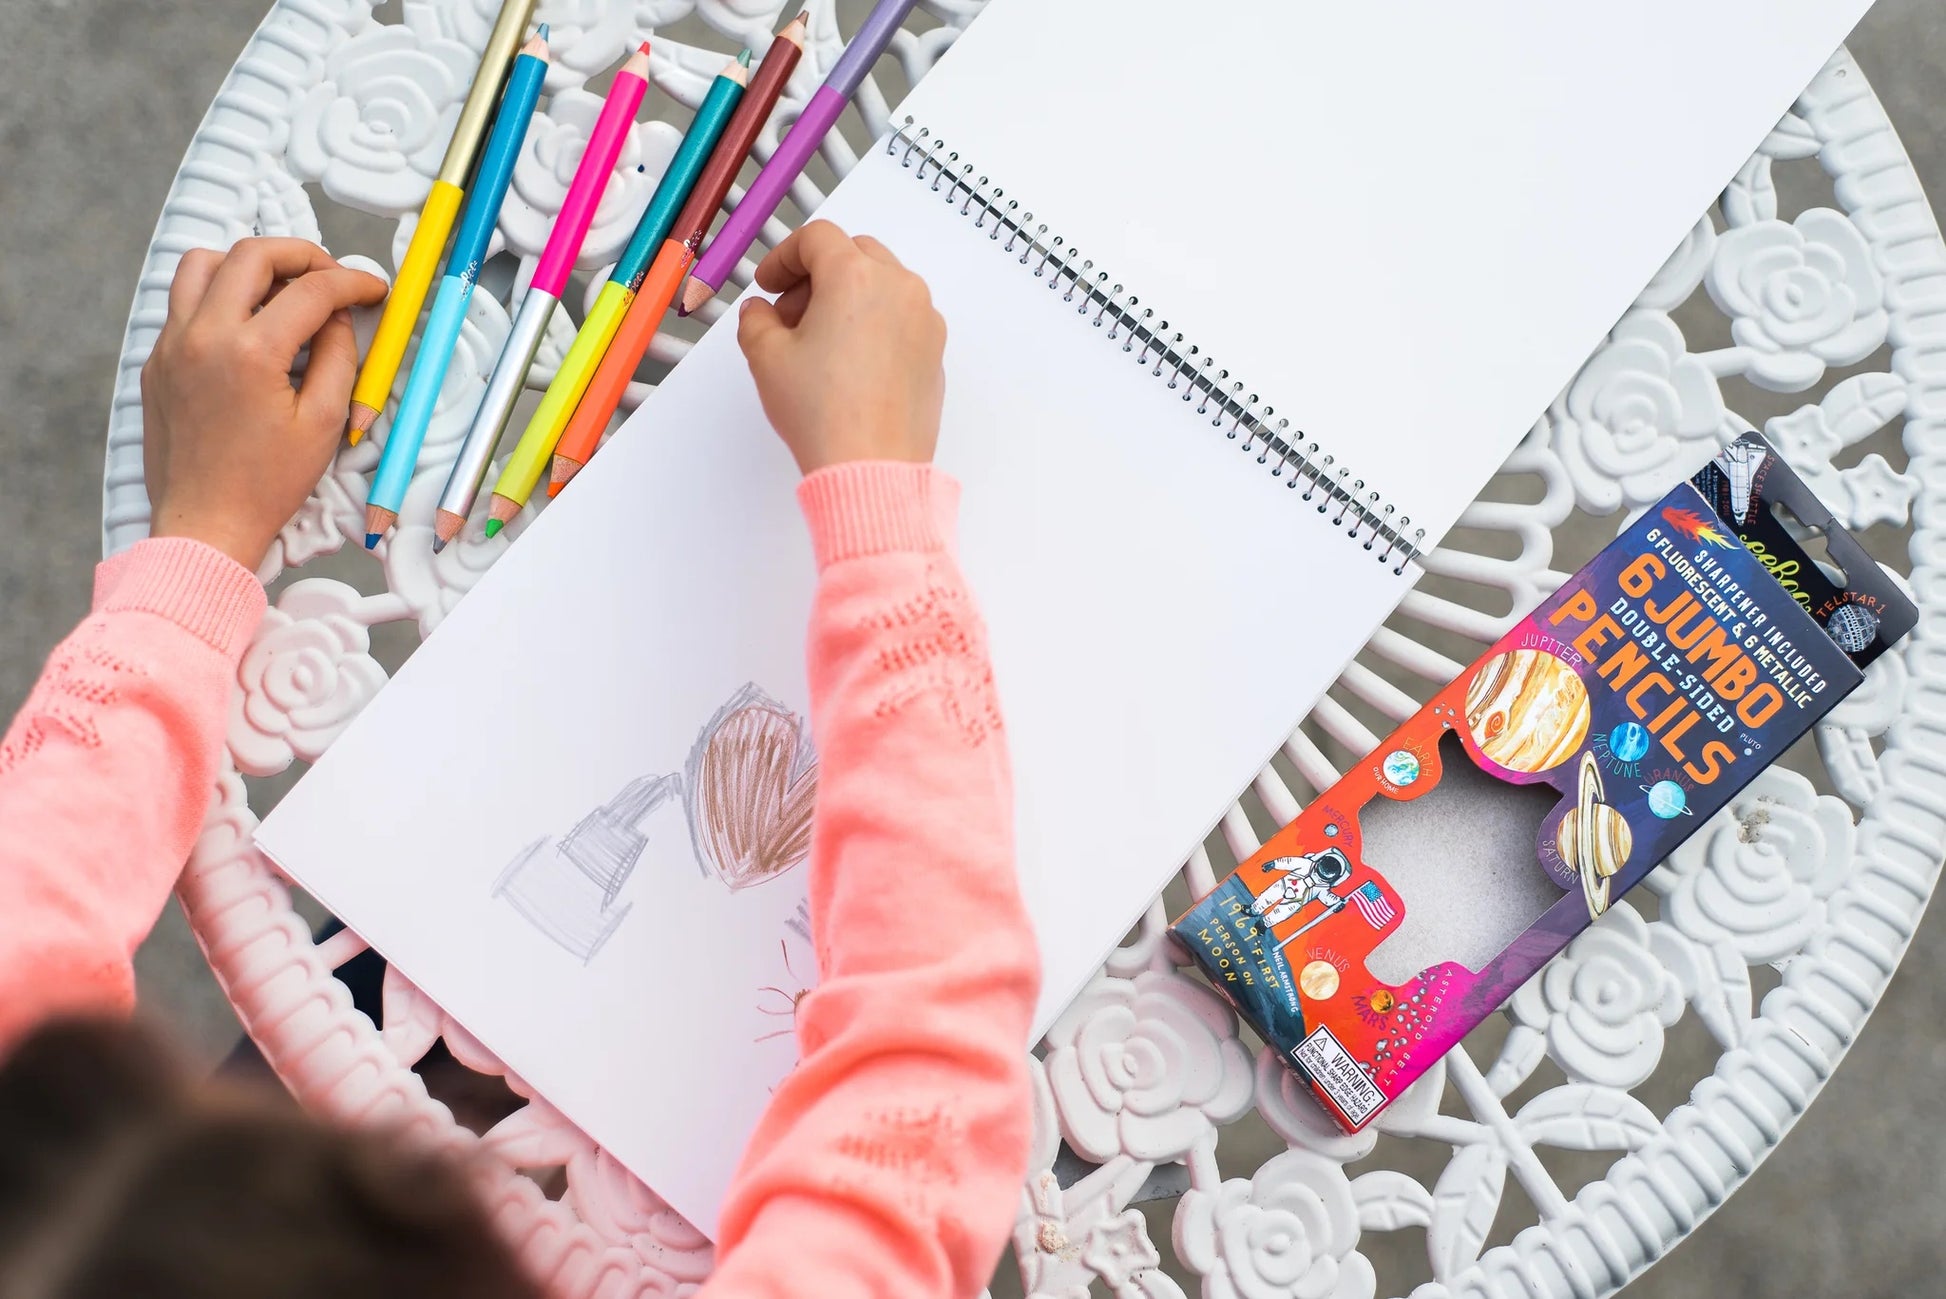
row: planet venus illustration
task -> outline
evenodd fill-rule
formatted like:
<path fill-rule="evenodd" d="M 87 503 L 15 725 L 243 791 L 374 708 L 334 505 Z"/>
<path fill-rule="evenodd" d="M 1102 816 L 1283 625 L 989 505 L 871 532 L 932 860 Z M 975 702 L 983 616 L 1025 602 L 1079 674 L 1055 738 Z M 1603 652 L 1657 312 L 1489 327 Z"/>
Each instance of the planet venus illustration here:
<path fill-rule="evenodd" d="M 1323 1000 L 1332 997 L 1340 987 L 1340 976 L 1338 971 L 1329 961 L 1315 960 L 1305 966 L 1299 974 L 1299 987 L 1305 995 L 1314 1000 Z"/>
<path fill-rule="evenodd" d="M 1541 650 L 1524 649 L 1498 654 L 1481 665 L 1468 685 L 1465 717 L 1472 737 L 1485 756 L 1505 769 L 1525 773 L 1542 772 L 1563 763 L 1583 745 L 1590 722 L 1590 706 L 1586 689 L 1578 674 L 1563 661 Z"/>

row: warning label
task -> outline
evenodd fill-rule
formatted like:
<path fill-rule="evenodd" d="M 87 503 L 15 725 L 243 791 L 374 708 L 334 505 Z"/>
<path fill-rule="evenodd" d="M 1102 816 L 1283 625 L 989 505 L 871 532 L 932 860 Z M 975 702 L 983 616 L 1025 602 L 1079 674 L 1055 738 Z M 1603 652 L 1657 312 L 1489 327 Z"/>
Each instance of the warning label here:
<path fill-rule="evenodd" d="M 1376 1086 L 1326 1027 L 1319 1027 L 1292 1051 L 1293 1058 L 1339 1108 L 1354 1125 L 1361 1124 L 1381 1107 L 1385 1098 Z"/>

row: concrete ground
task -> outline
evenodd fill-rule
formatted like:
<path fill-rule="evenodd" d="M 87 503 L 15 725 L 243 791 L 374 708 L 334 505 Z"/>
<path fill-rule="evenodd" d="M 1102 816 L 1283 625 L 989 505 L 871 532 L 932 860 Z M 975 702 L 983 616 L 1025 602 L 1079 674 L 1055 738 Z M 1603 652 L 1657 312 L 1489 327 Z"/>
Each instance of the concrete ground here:
<path fill-rule="evenodd" d="M 0 717 L 19 705 L 48 650 L 87 609 L 91 565 L 97 556 L 102 435 L 125 314 L 154 218 L 186 141 L 267 1 L 0 0 L 0 229 L 0 465 L 6 466 L 9 544 L 0 550 Z M 1946 1003 L 1946 925 L 1935 917 L 1922 930 L 1881 1007 L 1816 1106 L 1745 1188 L 1693 1238 L 1630 1290 L 1633 1295 L 1725 1299 L 1806 1293 L 1889 1298 L 1940 1293 L 1946 1135 L 1925 1116 L 1946 1055 L 1938 1014 Z M 1941 212 L 1946 205 L 1946 130 L 1942 130 L 1939 88 L 1946 83 L 1946 14 L 1927 0 L 1880 0 L 1850 45 L 1888 106 Z M 237 1030 L 173 910 L 138 959 L 145 1002 L 180 1029 L 201 1058 L 213 1059 Z"/>

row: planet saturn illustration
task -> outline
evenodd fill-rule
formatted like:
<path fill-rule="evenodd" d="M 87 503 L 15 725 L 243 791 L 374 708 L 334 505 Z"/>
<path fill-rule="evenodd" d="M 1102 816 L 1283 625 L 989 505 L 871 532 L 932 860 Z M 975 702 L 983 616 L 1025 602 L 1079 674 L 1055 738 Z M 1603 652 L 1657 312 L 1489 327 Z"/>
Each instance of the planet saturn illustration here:
<path fill-rule="evenodd" d="M 1562 764 L 1581 747 L 1590 725 L 1590 706 L 1586 688 L 1576 671 L 1560 659 L 1541 650 L 1521 649 L 1496 655 L 1481 665 L 1467 687 L 1466 719 L 1472 739 L 1488 759 L 1508 770 L 1524 773 L 1541 772 Z"/>
<path fill-rule="evenodd" d="M 1564 863 L 1579 875 L 1591 917 L 1598 917 L 1609 907 L 1611 879 L 1626 862 L 1632 848 L 1632 831 L 1624 815 L 1604 802 L 1604 791 L 1598 762 L 1591 753 L 1583 755 L 1577 771 L 1575 805 L 1564 814 L 1556 832 L 1556 846 Z"/>

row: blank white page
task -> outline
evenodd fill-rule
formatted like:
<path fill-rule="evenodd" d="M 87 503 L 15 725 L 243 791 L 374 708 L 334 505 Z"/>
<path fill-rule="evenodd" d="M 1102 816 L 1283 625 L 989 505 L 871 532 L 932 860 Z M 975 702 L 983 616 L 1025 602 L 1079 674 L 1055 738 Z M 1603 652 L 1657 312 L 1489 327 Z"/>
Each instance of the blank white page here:
<path fill-rule="evenodd" d="M 1850 31 L 1868 0 L 1639 0 L 1608 4 L 1545 0 L 1386 4 L 1312 0 L 1184 4 L 1179 0 L 993 0 L 901 108 L 989 180 L 1244 383 L 1438 539 Z"/>
<path fill-rule="evenodd" d="M 746 682 L 804 711 L 804 632 L 815 580 L 789 456 L 766 425 L 728 319 L 709 333 L 562 498 L 535 522 L 263 825 L 258 841 L 281 865 L 616 1157 L 707 1232 L 743 1142 L 793 1053 L 777 1003 L 815 970 L 788 923 L 804 893 L 804 868 L 733 894 L 702 873 L 677 807 L 647 817 L 648 848 L 614 903 L 631 909 L 587 964 L 538 934 L 492 886 L 529 843 L 558 837 L 635 778 L 679 770 L 703 723 Z M 1037 1034 L 1067 1002 L 1408 586 L 1242 450 L 885 153 L 875 150 L 828 200 L 820 215 L 880 238 L 929 281 L 950 329 L 940 463 L 962 480 L 961 561 L 986 616 L 1016 776 L 1019 867 L 1046 963 Z"/>

